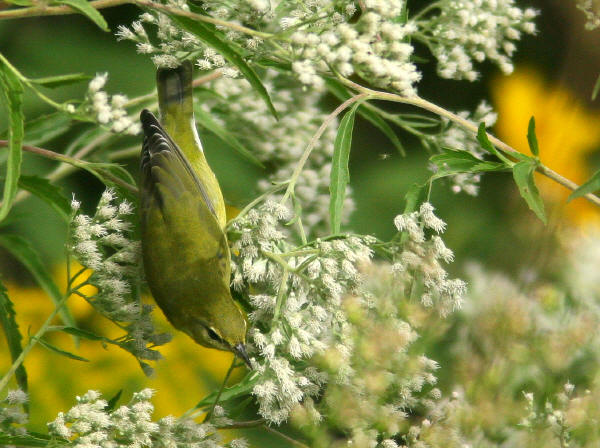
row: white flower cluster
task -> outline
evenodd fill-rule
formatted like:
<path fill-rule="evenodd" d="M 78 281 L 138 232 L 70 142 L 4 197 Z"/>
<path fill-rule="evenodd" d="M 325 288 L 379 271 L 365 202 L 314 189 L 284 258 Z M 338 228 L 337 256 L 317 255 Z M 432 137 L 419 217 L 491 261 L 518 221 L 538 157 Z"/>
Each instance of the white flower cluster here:
<path fill-rule="evenodd" d="M 585 27 L 588 30 L 593 30 L 600 27 L 600 3 L 596 0 L 577 0 L 577 8 L 584 12 L 587 21 Z"/>
<path fill-rule="evenodd" d="M 466 283 L 459 279 L 448 279 L 448 275 L 441 263 L 449 263 L 453 261 L 454 256 L 452 251 L 446 247 L 442 239 L 439 235 L 444 232 L 446 224 L 433 213 L 434 209 L 430 203 L 423 203 L 418 211 L 396 216 L 394 223 L 398 231 L 406 234 L 406 240 L 397 247 L 397 252 L 394 256 L 394 263 L 391 268 L 404 285 L 409 285 L 413 294 L 419 294 L 421 303 L 428 308 L 435 305 L 441 316 L 445 316 L 461 306 L 463 296 L 466 291 Z M 437 235 L 428 236 L 431 231 Z"/>
<path fill-rule="evenodd" d="M 145 389 L 134 394 L 129 404 L 113 409 L 108 409 L 108 402 L 102 398 L 99 392 L 91 390 L 77 399 L 78 404 L 65 413 L 60 412 L 55 420 L 48 424 L 49 432 L 54 437 L 68 440 L 72 448 L 115 448 L 124 446 L 135 447 L 180 448 L 216 448 L 224 446 L 236 446 L 232 443 L 223 446 L 215 427 L 210 424 L 198 424 L 191 420 L 179 419 L 169 416 L 162 418 L 156 422 L 152 421 L 153 406 L 150 400 L 153 394 L 152 389 Z"/>
<path fill-rule="evenodd" d="M 367 0 L 361 3 L 361 14 L 355 24 L 348 23 L 357 10 L 355 2 L 343 2 L 345 7 L 342 13 L 337 12 L 326 14 L 330 2 L 323 2 L 311 18 L 307 17 L 298 22 L 307 21 L 290 36 L 291 42 L 289 49 L 295 60 L 291 68 L 303 84 L 319 86 L 324 82 L 318 73 L 328 73 L 333 69 L 345 77 L 357 74 L 375 86 L 396 91 L 405 96 L 413 96 L 417 93 L 414 86 L 422 77 L 411 60 L 414 49 L 409 40 L 417 30 L 415 24 L 410 22 L 403 24 L 398 20 L 405 6 L 405 0 Z M 291 10 L 283 20 L 296 18 L 296 10 Z M 314 21 L 315 16 L 322 20 Z"/>
<path fill-rule="evenodd" d="M 473 134 L 462 127 L 455 124 L 443 118 L 443 132 L 433 139 L 434 144 L 441 148 L 449 148 L 462 150 L 470 152 L 474 156 L 483 160 L 485 152 L 481 147 Z M 498 116 L 487 102 L 483 101 L 478 106 L 476 110 L 472 113 L 465 111 L 458 112 L 459 116 L 468 121 L 475 126 L 482 122 L 489 128 L 495 124 Z M 481 174 L 461 173 L 451 177 L 451 188 L 454 193 L 458 193 L 463 192 L 472 196 L 477 196 Z"/>
<path fill-rule="evenodd" d="M 124 107 L 129 100 L 125 95 L 119 94 L 109 96 L 103 89 L 109 75 L 106 73 L 96 75 L 89 84 L 86 100 L 82 106 L 84 109 L 93 113 L 99 123 L 108 127 L 112 132 L 136 135 L 140 133 L 141 127 L 137 119 L 130 117 Z M 76 112 L 74 106 L 68 107 L 70 112 Z"/>
<path fill-rule="evenodd" d="M 219 101 L 212 96 L 207 98 L 201 107 L 207 111 L 226 128 L 234 131 L 240 140 L 245 142 L 256 157 L 268 166 L 275 166 L 275 171 L 270 177 L 259 182 L 259 190 L 265 191 L 272 187 L 273 183 L 289 179 L 301 155 L 326 116 L 318 106 L 323 94 L 315 90 L 303 92 L 301 87 L 293 87 L 290 78 L 268 70 L 263 80 L 282 119 L 277 121 L 271 116 L 263 102 L 245 79 L 218 79 L 210 85 L 224 100 Z M 328 231 L 329 213 L 329 185 L 334 142 L 336 134 L 337 120 L 333 120 L 317 142 L 296 184 L 295 194 L 302 208 L 302 221 L 306 231 L 312 234 L 322 235 Z M 354 208 L 351 191 L 348 187 L 343 209 L 343 220 L 347 219 Z"/>
<path fill-rule="evenodd" d="M 23 411 L 23 406 L 28 402 L 28 397 L 26 393 L 20 389 L 13 390 L 9 390 L 5 399 L 0 402 L 0 433 L 16 436 L 20 435 L 24 435 L 27 433 L 26 428 L 22 426 L 28 423 L 28 414 Z"/>
<path fill-rule="evenodd" d="M 527 405 L 528 416 L 521 421 L 521 425 L 527 428 L 545 427 L 549 427 L 559 443 L 561 447 L 568 447 L 570 438 L 570 429 L 567 420 L 567 414 L 570 410 L 571 405 L 578 399 L 574 396 L 574 385 L 568 382 L 563 385 L 563 391 L 557 394 L 555 398 L 556 403 L 554 404 L 550 401 L 546 401 L 543 409 L 537 410 L 534 401 L 534 394 L 530 392 L 524 394 Z"/>
<path fill-rule="evenodd" d="M 232 262 L 233 287 L 239 291 L 253 291 L 245 299 L 251 309 L 249 316 L 251 326 L 249 333 L 250 350 L 255 356 L 254 367 L 260 373 L 252 393 L 257 397 L 260 414 L 270 422 L 280 423 L 287 418 L 292 408 L 305 398 L 317 396 L 328 376 L 305 362 L 330 347 L 337 346 L 344 352 L 343 335 L 347 320 L 340 308 L 342 296 L 355 290 L 361 280 L 358 265 L 368 263 L 372 255 L 369 238 L 349 237 L 326 241 L 318 240 L 306 246 L 294 249 L 284 242 L 285 233 L 280 229 L 290 214 L 281 205 L 268 201 L 256 209 L 250 210 L 247 215 L 233 220 L 231 238 L 234 242 Z M 341 364 L 337 374 L 340 380 L 348 375 L 348 369 Z"/>
<path fill-rule="evenodd" d="M 497 64 L 504 73 L 512 73 L 513 69 L 511 59 L 516 49 L 515 42 L 520 39 L 522 33 L 534 34 L 536 30 L 533 20 L 539 13 L 535 10 L 530 8 L 523 10 L 516 6 L 514 0 L 441 0 L 438 6 L 440 13 L 422 24 L 427 36 L 425 39 L 438 61 L 438 73 L 442 78 L 476 80 L 479 74 L 474 67 L 474 62 L 481 63 L 487 59 Z"/>
<path fill-rule="evenodd" d="M 357 446 L 362 447 L 397 448 L 399 439 L 410 439 L 417 429 L 411 424 L 410 414 L 416 410 L 428 412 L 441 397 L 441 391 L 433 386 L 438 382 L 435 373 L 439 365 L 412 347 L 418 336 L 409 323 L 405 321 L 402 309 L 408 302 L 401 289 L 397 287 L 387 264 L 373 264 L 362 267 L 365 280 L 359 293 L 345 296 L 340 310 L 349 318 L 341 353 L 339 347 L 331 347 L 315 362 L 335 379 L 347 346 L 353 347 L 346 361 L 350 371 L 344 381 L 333 381 L 328 384 L 323 396 L 316 404 L 309 400 L 295 408 L 290 421 L 306 432 L 307 436 L 317 440 L 319 446 Z M 326 421 L 317 420 L 320 413 L 328 417 Z"/>
<path fill-rule="evenodd" d="M 155 360 L 160 358 L 160 353 L 150 347 L 162 345 L 170 340 L 170 334 L 156 334 L 150 315 L 153 306 L 142 304 L 137 289 L 140 277 L 140 242 L 132 240 L 132 225 L 130 221 L 133 210 L 132 204 L 124 200 L 117 204 L 118 198 L 112 189 L 107 189 L 101 196 L 94 215 L 90 217 L 80 212 L 81 203 L 74 199 L 71 204 L 74 214 L 71 222 L 70 239 L 68 246 L 70 253 L 78 259 L 81 264 L 93 271 L 86 282 L 97 288 L 97 293 L 92 297 L 85 296 L 86 300 L 100 313 L 114 322 L 126 322 L 127 336 L 119 339 L 118 345 L 130 352 L 140 360 L 144 359 Z M 140 361 L 141 365 L 148 374 L 152 368 Z"/>
<path fill-rule="evenodd" d="M 120 25 L 116 34 L 119 40 L 129 40 L 135 42 L 138 53 L 151 55 L 152 60 L 157 67 L 164 67 L 173 68 L 179 65 L 182 53 L 188 54 L 192 53 L 197 56 L 197 64 L 202 70 L 221 69 L 225 76 L 237 77 L 239 73 L 237 69 L 226 64 L 224 57 L 211 48 L 203 44 L 197 37 L 175 25 L 167 15 L 157 12 L 146 12 L 141 15 L 138 21 L 133 22 L 130 28 Z M 166 5 L 180 10 L 189 11 L 189 7 L 185 1 L 173 0 L 167 0 Z M 152 43 L 143 24 L 155 26 L 157 29 L 156 36 L 158 44 Z"/>

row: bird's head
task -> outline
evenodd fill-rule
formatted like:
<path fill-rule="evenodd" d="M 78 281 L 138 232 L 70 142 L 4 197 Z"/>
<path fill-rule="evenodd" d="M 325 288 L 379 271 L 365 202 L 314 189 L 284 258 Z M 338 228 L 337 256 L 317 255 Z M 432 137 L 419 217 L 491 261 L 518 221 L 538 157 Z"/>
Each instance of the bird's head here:
<path fill-rule="evenodd" d="M 240 358 L 251 368 L 251 364 L 246 351 L 246 337 L 247 325 L 246 320 L 242 312 L 231 298 L 225 301 L 215 308 L 218 312 L 200 316 L 190 316 L 193 324 L 188 327 L 188 332 L 193 339 L 201 345 L 211 348 L 232 352 Z"/>

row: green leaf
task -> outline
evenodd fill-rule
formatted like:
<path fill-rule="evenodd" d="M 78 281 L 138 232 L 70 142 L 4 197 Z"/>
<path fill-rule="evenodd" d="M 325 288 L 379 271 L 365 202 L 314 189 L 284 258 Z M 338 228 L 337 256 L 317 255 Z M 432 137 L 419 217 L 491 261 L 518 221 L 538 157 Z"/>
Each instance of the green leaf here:
<path fill-rule="evenodd" d="M 390 140 L 397 150 L 402 156 L 406 156 L 405 150 L 400 140 L 395 132 L 381 116 L 375 111 L 368 108 L 366 104 L 362 104 L 358 109 L 357 113 L 376 127 Z M 347 90 L 339 81 L 332 79 L 326 79 L 326 84 L 330 92 L 335 96 L 342 101 L 347 101 L 351 96 Z"/>
<path fill-rule="evenodd" d="M 477 139 L 481 147 L 490 153 L 494 155 L 503 161 L 503 156 L 499 152 L 491 143 L 487 137 L 486 126 L 484 122 L 481 122 L 478 128 Z"/>
<path fill-rule="evenodd" d="M 38 343 L 49 350 L 67 358 L 79 361 L 89 362 L 89 360 L 80 356 L 76 355 L 72 353 L 61 349 L 53 345 L 41 338 L 38 338 L 37 341 Z"/>
<path fill-rule="evenodd" d="M 330 180 L 330 203 L 329 210 L 330 212 L 331 232 L 336 235 L 340 230 L 342 210 L 346 192 L 346 188 L 349 181 L 349 170 L 348 166 L 350 153 L 355 116 L 359 103 L 355 103 L 342 119 L 340 123 L 334 144 L 334 152 L 332 160 L 332 164 Z"/>
<path fill-rule="evenodd" d="M 528 161 L 523 161 L 515 164 L 513 168 L 513 176 L 519 190 L 520 194 L 525 200 L 529 207 L 545 225 L 547 222 L 543 202 L 535 183 L 534 178 L 534 174 L 536 167 L 535 163 Z"/>
<path fill-rule="evenodd" d="M 30 82 L 46 87 L 50 88 L 54 88 L 67 85 L 73 84 L 81 81 L 85 81 L 91 79 L 91 76 L 81 73 L 77 73 L 73 74 L 69 74 L 46 77 L 41 78 L 29 79 Z"/>
<path fill-rule="evenodd" d="M 12 4 L 20 6 L 32 6 L 34 3 L 32 1 L 28 0 L 5 0 L 6 3 Z"/>
<path fill-rule="evenodd" d="M 214 134 L 238 152 L 244 158 L 254 164 L 262 168 L 265 168 L 261 161 L 232 134 L 227 129 L 220 125 L 212 118 L 210 114 L 205 111 L 200 107 L 195 107 L 195 113 L 197 120 L 196 120 L 199 125 L 205 128 Z"/>
<path fill-rule="evenodd" d="M 237 67 L 251 85 L 265 102 L 268 108 L 274 117 L 278 120 L 278 116 L 266 89 L 253 69 L 249 66 L 238 52 L 228 44 L 226 40 L 221 37 L 222 35 L 217 31 L 215 27 L 186 17 L 169 14 L 170 18 L 182 27 L 187 31 L 193 34 L 205 43 L 219 52 L 224 58 Z"/>
<path fill-rule="evenodd" d="M 600 190 L 600 170 L 594 173 L 587 181 L 571 193 L 567 200 L 569 202 L 574 199 L 584 196 L 587 194 Z"/>
<path fill-rule="evenodd" d="M 527 136 L 529 147 L 531 151 L 534 156 L 539 157 L 539 148 L 535 130 L 535 120 L 533 116 L 530 119 L 528 126 L 528 131 Z"/>
<path fill-rule="evenodd" d="M 36 146 L 48 141 L 64 133 L 69 129 L 72 122 L 71 118 L 62 112 L 57 112 L 50 114 L 41 116 L 29 121 L 25 122 L 25 132 L 24 143 L 29 145 Z"/>
<path fill-rule="evenodd" d="M 104 408 L 105 412 L 110 412 L 115 409 L 116 405 L 118 402 L 122 394 L 123 390 L 124 389 L 121 389 L 109 400 L 105 409 Z"/>
<path fill-rule="evenodd" d="M 5 286 L 0 281 L 0 323 L 2 327 L 13 362 L 18 358 L 22 351 L 22 337 L 16 319 L 16 314 L 14 310 L 13 304 L 8 296 Z M 27 379 L 27 374 L 24 366 L 22 362 L 15 372 L 16 382 L 23 391 L 27 392 L 28 388 Z"/>
<path fill-rule="evenodd" d="M 592 97 L 591 95 L 592 100 L 595 100 L 600 90 L 600 75 L 599 75 L 596 80 L 592 93 Z"/>
<path fill-rule="evenodd" d="M 23 97 L 23 87 L 21 82 L 8 65 L 0 61 L 0 85 L 4 102 L 8 108 L 9 120 L 9 153 L 8 157 L 2 202 L 0 206 L 0 221 L 5 219 L 12 206 L 13 201 L 17 191 L 17 187 L 21 169 L 22 153 L 22 147 L 24 132 Z"/>
<path fill-rule="evenodd" d="M 51 326 L 47 331 L 60 331 L 85 339 L 93 341 L 100 341 L 116 345 L 119 345 L 112 340 L 103 336 L 98 335 L 94 333 L 80 328 L 63 326 Z"/>
<path fill-rule="evenodd" d="M 51 184 L 49 180 L 36 176 L 26 176 L 22 175 L 19 180 L 19 186 L 38 197 L 50 205 L 61 217 L 65 222 L 69 222 L 71 214 L 71 209 L 70 202 L 63 194 L 61 188 L 55 185 Z"/>
<path fill-rule="evenodd" d="M 41 447 L 45 447 L 49 445 L 49 440 L 47 439 L 40 438 L 30 435 L 25 435 L 13 436 L 5 434 L 0 434 L 0 446 L 5 446 L 9 445 L 20 446 Z"/>
<path fill-rule="evenodd" d="M 443 177 L 460 173 L 476 173 L 494 171 L 505 171 L 511 168 L 505 164 L 498 162 L 484 161 L 479 159 L 469 152 L 464 150 L 458 150 L 447 148 L 443 148 L 443 152 L 430 157 L 430 161 L 438 168 L 432 179 L 442 178 Z"/>
<path fill-rule="evenodd" d="M 425 186 L 415 183 L 410 187 L 405 196 L 406 204 L 404 209 L 403 214 L 411 213 L 417 210 L 418 204 L 422 202 L 420 199 L 423 194 Z"/>
<path fill-rule="evenodd" d="M 50 296 L 55 305 L 63 299 L 63 295 L 55 284 L 40 257 L 28 241 L 18 235 L 0 234 L 0 245 L 6 249 L 28 269 L 42 289 Z M 59 312 L 62 321 L 69 327 L 76 327 L 75 322 L 68 308 L 64 305 Z"/>
<path fill-rule="evenodd" d="M 228 401 L 250 393 L 261 376 L 256 372 L 253 371 L 248 373 L 246 377 L 237 384 L 228 388 L 224 388 L 219 398 L 220 403 Z M 194 409 L 198 409 L 213 405 L 218 394 L 218 391 L 214 391 L 195 405 Z"/>
<path fill-rule="evenodd" d="M 56 0 L 55 3 L 68 5 L 77 10 L 94 22 L 94 23 L 104 31 L 109 32 L 110 30 L 106 21 L 100 13 L 93 7 L 90 4 L 87 0 Z"/>

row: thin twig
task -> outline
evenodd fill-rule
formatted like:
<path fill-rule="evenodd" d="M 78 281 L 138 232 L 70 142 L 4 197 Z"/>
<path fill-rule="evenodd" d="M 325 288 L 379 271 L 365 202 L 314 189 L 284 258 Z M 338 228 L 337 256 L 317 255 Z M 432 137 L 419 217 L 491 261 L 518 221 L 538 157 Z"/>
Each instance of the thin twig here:
<path fill-rule="evenodd" d="M 419 97 L 406 97 L 392 93 L 373 90 L 351 81 L 345 78 L 340 78 L 344 84 L 359 92 L 370 95 L 372 98 L 412 105 L 429 111 L 435 114 L 449 119 L 475 134 L 478 132 L 478 127 L 474 125 L 467 120 L 445 109 Z M 536 169 L 537 171 L 569 189 L 574 190 L 580 186 L 569 180 L 544 165 L 540 164 Z M 508 154 L 520 154 L 520 152 L 491 134 L 487 133 L 488 138 L 493 145 Z M 590 193 L 583 196 L 589 201 L 600 207 L 600 198 Z"/>
<path fill-rule="evenodd" d="M 8 9 L 9 10 L 0 11 L 0 19 L 7 19 L 31 17 L 57 15 L 64 15 L 81 13 L 76 9 L 66 5 L 56 6 L 48 6 L 44 1 L 41 5 L 24 8 Z M 130 0 L 94 0 L 88 4 L 95 9 L 100 9 L 132 3 Z"/>
<path fill-rule="evenodd" d="M 219 26 L 228 28 L 245 34 L 263 38 L 269 38 L 273 36 L 271 33 L 260 32 L 250 28 L 248 28 L 238 24 L 191 12 L 147 0 L 132 0 L 131 2 L 137 5 L 151 8 L 157 10 L 163 11 L 168 13 L 193 19 L 197 21 L 208 23 Z"/>
<path fill-rule="evenodd" d="M 295 184 L 304 167 L 304 166 L 314 147 L 327 127 L 341 112 L 357 101 L 361 100 L 370 96 L 370 94 L 365 92 L 354 96 L 345 101 L 341 104 L 331 113 L 327 116 L 317 131 L 311 139 L 308 145 L 304 151 L 289 180 L 288 186 L 281 201 L 282 205 L 286 201 L 295 188 Z"/>
<path fill-rule="evenodd" d="M 64 155 L 50 150 L 29 145 L 22 145 L 22 149 L 25 151 L 36 154 L 49 159 L 65 163 L 68 163 L 79 168 L 85 168 L 88 163 L 86 161 Z M 101 174 L 116 184 L 134 193 L 139 192 L 136 186 L 132 185 L 109 172 L 105 170 L 101 170 Z M 7 140 L 0 140 L 0 147 L 7 147 L 9 143 Z"/>
<path fill-rule="evenodd" d="M 294 439 L 279 431 L 272 428 L 267 425 L 264 425 L 263 428 L 267 431 L 279 436 L 280 437 L 284 439 L 293 445 L 303 448 L 310 448 L 309 446 L 299 441 Z"/>
<path fill-rule="evenodd" d="M 265 424 L 265 419 L 259 419 L 255 420 L 238 422 L 235 422 L 231 424 L 223 426 L 217 426 L 218 429 L 221 430 L 235 429 L 250 428 L 257 427 L 261 426 Z"/>
<path fill-rule="evenodd" d="M 204 418 L 203 422 L 205 423 L 209 421 L 212 416 L 221 396 L 222 393 L 226 385 L 235 366 L 236 356 L 234 357 L 224 379 L 219 390 L 214 402 L 211 408 Z"/>

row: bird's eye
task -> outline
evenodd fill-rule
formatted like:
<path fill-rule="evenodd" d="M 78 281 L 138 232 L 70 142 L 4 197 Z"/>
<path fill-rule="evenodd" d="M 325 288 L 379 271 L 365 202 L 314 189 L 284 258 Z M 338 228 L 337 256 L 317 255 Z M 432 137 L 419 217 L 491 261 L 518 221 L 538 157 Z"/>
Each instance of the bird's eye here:
<path fill-rule="evenodd" d="M 212 328 L 208 328 L 207 331 L 208 336 L 212 339 L 217 342 L 221 342 L 221 338 Z"/>

